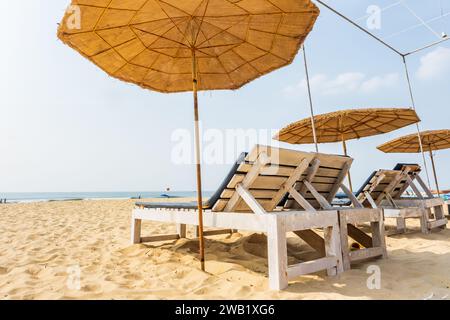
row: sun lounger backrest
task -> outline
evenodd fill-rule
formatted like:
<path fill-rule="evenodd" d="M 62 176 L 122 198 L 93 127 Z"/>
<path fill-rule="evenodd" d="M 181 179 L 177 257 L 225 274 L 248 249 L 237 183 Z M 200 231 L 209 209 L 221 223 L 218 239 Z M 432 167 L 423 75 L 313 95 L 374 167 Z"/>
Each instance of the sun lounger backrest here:
<path fill-rule="evenodd" d="M 240 164 L 236 174 L 231 179 L 227 186 L 223 191 L 219 199 L 212 208 L 213 211 L 254 212 L 244 200 L 237 190 L 238 185 L 244 187 L 265 211 L 273 211 L 285 194 L 286 192 L 285 188 L 291 176 L 299 173 L 307 170 L 309 163 L 314 159 L 314 154 L 305 152 L 258 145 L 246 156 L 245 161 Z M 302 166 L 304 166 L 304 170 L 302 171 Z"/>
<path fill-rule="evenodd" d="M 415 181 L 417 177 L 421 172 L 421 167 L 417 164 L 400 164 L 402 163 L 395 165 L 394 170 L 404 171 L 407 170 L 408 174 L 412 181 Z M 408 180 L 405 178 L 401 180 L 401 181 L 397 187 L 391 194 L 392 198 L 395 199 L 400 199 L 404 194 L 409 187 Z"/>
<path fill-rule="evenodd" d="M 419 165 L 415 164 L 399 164 L 395 166 L 393 170 L 379 170 L 373 173 L 356 194 L 356 196 L 361 203 L 366 207 L 371 207 L 370 201 L 366 196 L 367 192 L 377 205 L 387 197 L 391 197 L 393 199 L 400 199 L 409 186 L 408 176 L 413 181 L 416 179 L 421 170 Z"/>
<path fill-rule="evenodd" d="M 374 171 L 361 186 L 355 194 L 356 197 L 359 198 L 364 194 L 364 192 L 368 190 L 368 189 L 380 174 L 380 171 Z"/>
<path fill-rule="evenodd" d="M 374 201 L 381 201 L 381 198 L 384 198 L 384 193 L 391 184 L 401 173 L 401 171 L 393 170 L 379 170 L 374 172 L 358 191 L 356 194 L 356 196 L 361 203 L 366 207 L 371 207 L 371 202 L 366 198 L 366 193 L 368 193 Z"/>
<path fill-rule="evenodd" d="M 317 192 L 330 204 L 334 199 L 347 175 L 353 161 L 353 158 L 337 155 L 332 155 L 316 153 L 314 159 L 311 163 L 308 170 L 296 183 L 295 188 L 300 194 L 314 209 L 323 209 L 323 205 L 321 205 L 314 195 L 305 183 L 307 180 Z M 302 206 L 290 195 L 289 195 L 285 205 L 285 209 L 294 209 L 303 210 Z"/>
<path fill-rule="evenodd" d="M 245 158 L 247 157 L 248 153 L 244 152 L 240 154 L 240 155 L 224 179 L 219 187 L 214 193 L 208 200 L 209 207 L 211 208 L 220 200 L 222 195 L 227 188 L 229 183 L 230 183 L 234 176 L 238 171 L 241 164 L 245 162 Z"/>

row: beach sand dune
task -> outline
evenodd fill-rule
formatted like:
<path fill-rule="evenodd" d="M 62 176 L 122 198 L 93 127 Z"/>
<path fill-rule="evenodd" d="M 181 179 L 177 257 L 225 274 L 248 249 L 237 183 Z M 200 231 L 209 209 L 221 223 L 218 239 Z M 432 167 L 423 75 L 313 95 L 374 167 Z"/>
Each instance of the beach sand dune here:
<path fill-rule="evenodd" d="M 198 244 L 196 240 L 182 240 L 151 244 L 130 245 L 129 238 L 130 219 L 133 201 L 123 200 L 101 200 L 1 205 L 0 210 L 0 299 L 397 299 L 450 299 L 450 230 L 426 235 L 417 232 L 387 238 L 389 259 L 373 261 L 358 265 L 352 270 L 334 278 L 329 278 L 323 273 L 301 277 L 291 283 L 287 290 L 281 292 L 269 291 L 267 281 L 267 248 L 265 235 L 242 232 L 231 235 L 209 237 L 206 242 L 207 273 L 201 272 L 197 258 Z M 289 262 L 294 263 L 314 255 L 310 248 L 293 235 L 288 240 Z M 175 226 L 158 223 L 143 222 L 143 234 L 151 234 L 175 232 Z M 367 283 L 372 265 L 379 266 L 381 273 L 381 289 L 369 289 Z M 412 229 L 419 230 L 418 224 L 413 222 Z"/>

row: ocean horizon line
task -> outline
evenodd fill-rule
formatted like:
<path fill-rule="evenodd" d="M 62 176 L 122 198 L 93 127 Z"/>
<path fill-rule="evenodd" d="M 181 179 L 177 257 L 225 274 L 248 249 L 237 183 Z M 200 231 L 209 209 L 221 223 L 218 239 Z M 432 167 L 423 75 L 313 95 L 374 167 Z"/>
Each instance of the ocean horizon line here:
<path fill-rule="evenodd" d="M 165 199 L 166 198 L 187 198 L 194 197 L 197 193 L 194 191 L 115 191 L 97 192 L 91 191 L 89 192 L 0 192 L 0 197 L 1 203 L 11 203 L 34 202 L 61 201 L 77 200 L 126 199 L 134 199 L 157 198 Z M 212 191 L 203 191 L 203 196 L 208 196 L 212 194 Z"/>

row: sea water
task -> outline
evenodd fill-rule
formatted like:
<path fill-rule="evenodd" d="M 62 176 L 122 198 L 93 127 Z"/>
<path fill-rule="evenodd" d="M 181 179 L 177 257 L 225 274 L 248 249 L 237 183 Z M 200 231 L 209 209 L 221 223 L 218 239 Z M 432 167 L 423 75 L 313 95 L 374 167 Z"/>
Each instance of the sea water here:
<path fill-rule="evenodd" d="M 166 198 L 173 198 L 196 197 L 196 192 L 190 191 L 151 191 L 153 192 L 145 191 L 127 191 L 123 192 L 0 192 L 0 199 L 2 202 L 6 199 L 6 203 L 27 202 L 61 201 L 76 200 L 125 199 Z M 207 191 L 202 193 L 204 197 L 208 197 L 213 193 Z"/>

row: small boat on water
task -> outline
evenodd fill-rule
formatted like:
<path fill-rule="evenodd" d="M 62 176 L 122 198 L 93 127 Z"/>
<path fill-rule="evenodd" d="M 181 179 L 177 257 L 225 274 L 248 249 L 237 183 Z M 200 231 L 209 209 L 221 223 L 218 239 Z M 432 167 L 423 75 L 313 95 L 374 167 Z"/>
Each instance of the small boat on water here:
<path fill-rule="evenodd" d="M 163 198 L 169 198 L 167 199 L 174 198 L 182 198 L 179 196 L 175 196 L 167 194 L 161 194 L 160 197 Z"/>

